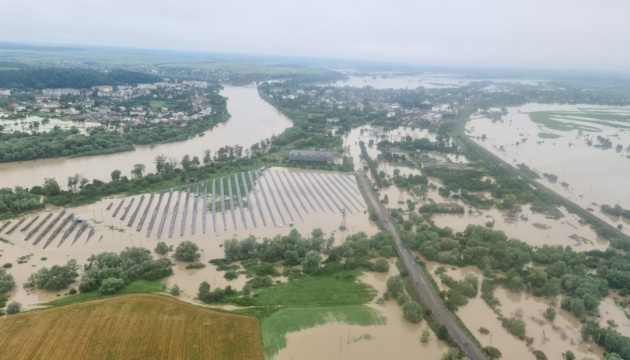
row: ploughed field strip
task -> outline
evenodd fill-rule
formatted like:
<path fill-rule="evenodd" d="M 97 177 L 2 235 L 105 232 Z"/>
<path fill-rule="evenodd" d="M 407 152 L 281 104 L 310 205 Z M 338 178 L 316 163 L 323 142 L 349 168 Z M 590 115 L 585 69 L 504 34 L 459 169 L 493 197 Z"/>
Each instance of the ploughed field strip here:
<path fill-rule="evenodd" d="M 201 231 L 210 239 L 215 239 L 211 234 L 263 227 L 297 226 L 308 221 L 310 216 L 320 213 L 347 214 L 360 213 L 365 207 L 354 178 L 345 174 L 312 172 L 265 168 L 258 170 L 243 172 L 153 193 L 134 196 L 113 201 L 100 209 L 101 216 L 96 219 L 84 219 L 66 210 L 54 212 L 41 213 L 31 218 L 24 218 L 0 225 L 7 232 L 20 231 L 25 241 L 42 249 L 86 245 L 96 233 L 101 232 L 96 239 L 107 241 L 118 238 L 117 232 L 137 232 L 152 240 L 165 239 L 181 239 L 199 232 L 199 218 L 202 222 Z M 212 215 L 212 226 L 206 224 L 207 215 Z M 221 217 L 222 226 L 217 226 L 217 215 Z M 93 220 L 103 225 L 95 229 Z"/>

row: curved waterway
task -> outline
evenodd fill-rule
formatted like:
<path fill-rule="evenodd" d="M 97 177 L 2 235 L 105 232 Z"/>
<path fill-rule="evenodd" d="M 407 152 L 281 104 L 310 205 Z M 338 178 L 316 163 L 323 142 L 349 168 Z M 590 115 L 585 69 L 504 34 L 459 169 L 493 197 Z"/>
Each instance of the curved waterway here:
<path fill-rule="evenodd" d="M 255 143 L 280 133 L 292 125 L 292 121 L 262 99 L 255 87 L 225 87 L 221 94 L 228 98 L 227 107 L 231 117 L 228 121 L 206 132 L 203 137 L 195 137 L 182 142 L 144 146 L 137 146 L 135 151 L 113 154 L 74 158 L 58 158 L 0 164 L 0 188 L 17 186 L 30 187 L 43 184 L 45 178 L 55 178 L 63 186 L 67 177 L 78 173 L 88 179 L 110 180 L 111 172 L 116 169 L 121 170 L 123 175 L 129 176 L 134 164 L 144 164 L 149 172 L 155 172 L 154 160 L 157 155 L 162 154 L 180 159 L 187 154 L 202 158 L 204 150 L 209 149 L 213 154 L 221 147 L 228 145 L 240 145 L 246 149 Z"/>

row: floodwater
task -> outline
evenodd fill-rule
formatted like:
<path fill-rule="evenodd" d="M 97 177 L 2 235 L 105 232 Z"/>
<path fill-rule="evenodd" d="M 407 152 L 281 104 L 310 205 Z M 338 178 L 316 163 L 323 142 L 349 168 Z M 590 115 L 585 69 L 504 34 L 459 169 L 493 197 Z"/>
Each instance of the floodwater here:
<path fill-rule="evenodd" d="M 470 81 L 451 74 L 427 73 L 422 75 L 404 76 L 393 74 L 385 74 L 370 76 L 350 76 L 348 79 L 335 82 L 334 85 L 338 87 L 343 87 L 347 86 L 354 87 L 365 87 L 370 86 L 376 89 L 414 89 L 419 87 L 423 87 L 429 89 L 462 87 L 468 84 Z"/>
<path fill-rule="evenodd" d="M 69 209 L 41 239 L 37 245 L 32 245 L 62 209 L 52 209 L 23 216 L 24 222 L 11 233 L 6 234 L 21 218 L 13 219 L 0 235 L 12 243 L 0 243 L 1 263 L 11 262 L 14 266 L 7 271 L 15 277 L 18 288 L 10 297 L 23 304 L 25 309 L 35 308 L 40 303 L 54 299 L 59 294 L 46 291 L 27 291 L 21 286 L 31 274 L 42 267 L 65 263 L 70 259 L 76 259 L 82 266 L 90 255 L 106 251 L 121 252 L 125 247 L 140 246 L 152 251 L 160 240 L 175 248 L 183 240 L 193 241 L 199 246 L 201 254 L 200 262 L 207 264 L 205 269 L 185 270 L 185 264 L 177 263 L 174 269 L 175 274 L 166 281 L 169 287 L 176 284 L 182 289 L 184 299 L 191 302 L 201 282 L 208 281 L 213 288 L 230 285 L 240 291 L 245 281 L 244 275 L 231 282 L 223 278 L 224 272 L 217 272 L 215 266 L 207 263 L 211 259 L 224 257 L 223 246 L 224 241 L 233 238 L 242 239 L 251 235 L 259 239 L 288 234 L 294 228 L 307 237 L 315 228 L 321 228 L 327 237 L 333 235 L 335 244 L 341 244 L 346 236 L 361 231 L 373 236 L 379 229 L 368 220 L 363 199 L 359 194 L 354 176 L 335 173 L 297 171 L 278 168 L 266 170 L 262 181 L 257 181 L 254 188 L 249 187 L 251 204 L 258 225 L 254 228 L 248 206 L 244 208 L 248 226 L 243 226 L 240 209 L 235 207 L 235 228 L 229 204 L 225 212 L 226 225 L 224 229 L 220 206 L 215 216 L 216 228 L 213 223 L 211 211 L 205 212 L 207 232 L 203 233 L 203 191 L 200 191 L 194 235 L 192 229 L 195 186 L 192 191 L 186 208 L 186 190 L 182 191 L 176 216 L 177 189 L 167 209 L 168 191 L 164 196 L 158 209 L 159 195 L 155 195 L 149 208 L 149 194 L 145 194 L 142 206 L 138 209 L 142 195 L 104 199 L 93 204 Z M 285 201 L 294 218 L 294 227 L 279 223 L 281 213 L 289 222 L 289 215 L 270 177 L 279 181 L 281 175 L 285 185 L 297 187 L 298 181 L 287 182 L 284 174 L 290 179 L 294 177 L 306 180 L 299 183 L 304 191 L 304 195 L 297 189 L 288 196 L 279 183 Z M 75 218 L 82 217 L 90 226 L 78 237 L 79 226 L 69 230 L 73 221 L 63 224 L 63 220 L 72 213 Z M 339 230 L 344 217 L 324 192 L 324 188 L 339 206 L 342 198 L 349 206 L 345 219 L 346 230 Z M 27 236 L 44 218 L 49 211 L 54 215 L 25 242 Z M 254 194 L 258 195 L 267 224 L 262 224 Z M 33 254 L 26 264 L 17 264 L 17 258 Z M 301 212 L 301 219 L 294 210 L 291 199 Z M 158 232 L 166 209 L 166 214 L 159 239 Z M 36 216 L 40 216 L 28 229 L 22 231 Z M 137 229 L 146 210 L 147 215 L 143 224 Z M 154 213 L 155 217 L 149 236 L 147 235 Z M 70 231 L 63 243 L 61 238 L 66 231 Z M 183 220 L 183 208 L 187 209 L 186 221 Z M 56 237 L 50 237 L 56 229 L 60 229 Z M 262 197 L 262 189 L 266 192 L 267 202 Z M 300 201 L 307 207 L 308 212 L 303 211 Z M 338 181 L 339 189 L 333 186 L 333 181 Z M 324 204 L 325 197 L 333 211 Z M 270 213 L 274 216 L 277 222 L 274 226 Z M 92 226 L 95 233 L 88 239 Z M 128 226 L 135 212 L 134 222 Z M 208 193 L 208 205 L 212 201 Z M 278 207 L 272 202 L 275 197 Z M 307 179 L 313 180 L 312 185 Z"/>
<path fill-rule="evenodd" d="M 227 107 L 231 117 L 227 122 L 205 132 L 205 136 L 192 138 L 187 141 L 149 146 L 137 146 L 135 151 L 114 154 L 74 158 L 62 158 L 0 164 L 0 188 L 17 186 L 30 187 L 43 184 L 45 178 L 56 178 L 61 184 L 67 177 L 78 173 L 88 179 L 110 180 L 111 172 L 117 169 L 124 175 L 129 176 L 134 165 L 140 163 L 147 167 L 147 172 L 154 172 L 154 160 L 157 155 L 163 154 L 180 159 L 187 154 L 202 158 L 204 150 L 209 149 L 214 154 L 219 147 L 241 145 L 246 149 L 255 143 L 280 133 L 292 125 L 291 120 L 260 98 L 256 88 L 246 87 L 226 87 L 220 94 L 228 98 Z"/>
<path fill-rule="evenodd" d="M 545 298 L 535 297 L 528 294 L 516 294 L 500 286 L 495 289 L 494 295 L 501 303 L 499 308 L 502 315 L 506 317 L 519 317 L 526 323 L 526 337 L 531 337 L 533 341 L 530 349 L 523 341 L 508 333 L 497 318 L 497 314 L 478 296 L 469 300 L 468 304 L 459 308 L 457 314 L 483 346 L 492 346 L 497 348 L 502 352 L 504 357 L 513 358 L 514 354 L 519 354 L 518 359 L 536 359 L 530 350 L 537 349 L 542 350 L 549 359 L 561 359 L 563 353 L 569 350 L 573 351 L 578 358 L 601 358 L 603 349 L 594 344 L 582 341 L 580 333 L 581 323 L 572 315 L 559 307 L 560 300 L 553 302 Z M 429 261 L 425 261 L 427 268 L 441 288 L 446 289 L 434 271 L 441 266 L 445 268 L 447 274 L 457 280 L 461 280 L 467 274 L 475 274 L 481 283 L 483 276 L 479 270 L 473 267 L 457 268 Z M 543 312 L 549 307 L 553 307 L 557 313 L 555 320 L 549 323 L 543 316 Z M 482 335 L 479 330 L 482 326 L 491 332 L 487 335 Z"/>
<path fill-rule="evenodd" d="M 387 317 L 387 324 L 378 326 L 356 326 L 331 323 L 287 335 L 287 347 L 274 356 L 273 360 L 306 359 L 345 359 L 349 360 L 378 359 L 394 358 L 399 359 L 439 359 L 447 349 L 446 343 L 438 340 L 433 331 L 427 344 L 420 341 L 421 334 L 428 326 L 425 321 L 419 324 L 411 324 L 402 317 L 402 308 L 393 300 L 387 301 L 383 306 L 375 303 L 376 299 L 381 298 L 386 290 L 386 281 L 388 277 L 398 274 L 394 261 L 390 259 L 390 273 L 367 273 L 362 276 L 361 281 L 372 286 L 379 292 L 372 304 L 368 305 Z"/>
<path fill-rule="evenodd" d="M 584 208 L 592 208 L 597 216 L 614 225 L 622 224 L 626 233 L 630 233 L 630 220 L 611 217 L 601 213 L 598 205 L 605 204 L 613 205 L 618 204 L 625 208 L 630 208 L 630 187 L 627 182 L 630 177 L 630 159 L 625 149 L 630 145 L 630 131 L 620 128 L 630 124 L 610 121 L 608 125 L 592 120 L 583 123 L 596 130 L 591 131 L 583 130 L 558 131 L 533 122 L 527 113 L 535 111 L 582 111 L 585 117 L 577 117 L 573 115 L 557 116 L 552 118 L 566 124 L 573 124 L 572 120 L 588 118 L 589 111 L 596 111 L 613 114 L 627 114 L 630 119 L 630 109 L 626 107 L 608 107 L 588 105 L 556 105 L 528 104 L 523 106 L 509 108 L 503 122 L 492 122 L 489 118 L 475 117 L 466 125 L 466 132 L 481 145 L 514 166 L 522 162 L 539 174 L 550 173 L 558 176 L 558 183 L 552 183 L 544 178 L 539 181 L 556 192 Z M 586 140 L 590 138 L 595 146 L 598 142 L 597 135 L 611 139 L 614 148 L 606 150 L 586 145 Z M 551 139 L 538 138 L 539 133 L 553 134 L 559 138 Z M 619 144 L 623 145 L 623 151 L 618 152 L 614 149 Z M 488 137 L 484 142 L 478 138 L 484 134 Z M 567 182 L 568 186 L 562 186 L 561 182 Z"/>
<path fill-rule="evenodd" d="M 533 246 L 552 245 L 571 246 L 574 251 L 605 250 L 608 246 L 608 242 L 598 236 L 589 226 L 579 223 L 579 217 L 566 211 L 562 206 L 559 210 L 563 213 L 564 217 L 560 219 L 547 219 L 545 215 L 538 213 L 533 213 L 530 209 L 530 205 L 524 205 L 522 214 L 527 214 L 527 222 L 520 218 L 513 220 L 507 218 L 508 214 L 495 209 L 483 210 L 478 213 L 471 213 L 467 211 L 463 214 L 435 214 L 431 217 L 439 227 L 449 227 L 458 232 L 464 231 L 468 225 L 485 225 L 489 215 L 495 220 L 493 230 L 503 231 L 508 237 L 520 240 Z M 457 202 L 451 199 L 447 202 Z"/>

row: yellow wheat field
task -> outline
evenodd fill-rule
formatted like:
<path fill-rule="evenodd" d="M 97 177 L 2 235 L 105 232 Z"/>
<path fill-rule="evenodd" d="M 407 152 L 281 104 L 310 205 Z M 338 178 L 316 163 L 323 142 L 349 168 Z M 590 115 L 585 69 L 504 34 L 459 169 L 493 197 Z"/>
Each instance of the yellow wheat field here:
<path fill-rule="evenodd" d="M 131 295 L 9 316 L 0 320 L 0 358 L 5 359 L 220 359 L 263 359 L 259 325 L 257 319 L 204 310 L 168 297 L 153 295 Z"/>

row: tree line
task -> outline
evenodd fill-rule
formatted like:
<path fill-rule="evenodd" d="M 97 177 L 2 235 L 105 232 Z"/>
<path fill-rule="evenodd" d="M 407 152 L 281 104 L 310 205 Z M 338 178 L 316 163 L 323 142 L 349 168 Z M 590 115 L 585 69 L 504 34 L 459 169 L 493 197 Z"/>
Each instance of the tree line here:
<path fill-rule="evenodd" d="M 102 72 L 90 69 L 43 68 L 32 68 L 28 67 L 9 71 L 0 71 L 0 88 L 27 89 L 34 89 L 39 90 L 47 88 L 66 88 L 87 89 L 93 86 L 108 85 L 114 86 L 121 85 L 135 85 L 141 83 L 155 83 L 163 80 L 160 76 L 153 75 L 139 72 L 120 69 L 114 69 L 107 72 Z"/>

